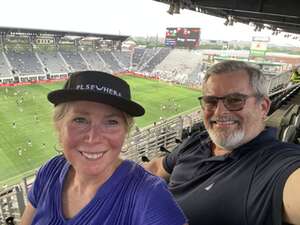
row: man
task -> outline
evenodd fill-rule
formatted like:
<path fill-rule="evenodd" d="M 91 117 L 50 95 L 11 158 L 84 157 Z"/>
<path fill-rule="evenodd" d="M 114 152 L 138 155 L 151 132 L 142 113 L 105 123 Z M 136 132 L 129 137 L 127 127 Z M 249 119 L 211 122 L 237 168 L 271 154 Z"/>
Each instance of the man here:
<path fill-rule="evenodd" d="M 297 67 L 292 70 L 292 72 L 291 76 L 290 81 L 291 79 L 292 84 L 299 83 L 300 81 L 300 66 Z"/>
<path fill-rule="evenodd" d="M 157 175 L 169 180 L 169 188 L 189 220 L 189 225 L 280 225 L 284 222 L 292 224 L 300 224 L 300 146 L 281 142 L 276 139 L 276 130 L 272 128 L 266 128 L 264 123 L 271 103 L 267 95 L 266 80 L 260 71 L 243 62 L 233 61 L 224 61 L 213 66 L 208 70 L 203 81 L 203 95 L 200 99 L 203 111 L 203 120 L 207 131 L 197 132 L 177 147 L 167 156 L 155 159 L 146 164 L 145 168 Z"/>

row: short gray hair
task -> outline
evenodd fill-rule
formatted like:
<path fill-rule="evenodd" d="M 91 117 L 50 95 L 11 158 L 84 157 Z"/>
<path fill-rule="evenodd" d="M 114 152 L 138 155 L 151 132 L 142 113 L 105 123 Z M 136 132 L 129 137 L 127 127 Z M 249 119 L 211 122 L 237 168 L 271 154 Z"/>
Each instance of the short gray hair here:
<path fill-rule="evenodd" d="M 216 64 L 209 68 L 204 77 L 202 87 L 204 88 L 205 85 L 210 76 L 215 75 L 219 75 L 225 73 L 235 72 L 241 70 L 242 70 L 246 71 L 249 76 L 250 85 L 251 87 L 257 95 L 262 97 L 263 96 L 267 97 L 268 96 L 268 92 L 267 85 L 268 84 L 267 80 L 263 74 L 260 70 L 245 62 L 241 61 L 230 60 L 226 60 Z"/>

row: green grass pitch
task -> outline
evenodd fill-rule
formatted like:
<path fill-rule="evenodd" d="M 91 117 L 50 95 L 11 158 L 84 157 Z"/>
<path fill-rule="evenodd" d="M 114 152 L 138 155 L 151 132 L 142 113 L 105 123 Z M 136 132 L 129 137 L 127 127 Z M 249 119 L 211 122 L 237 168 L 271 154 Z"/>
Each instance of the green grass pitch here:
<path fill-rule="evenodd" d="M 0 87 L 0 122 L 1 126 L 0 133 L 0 184 L 4 184 L 11 183 L 37 168 L 43 163 L 56 154 L 55 149 L 57 145 L 56 136 L 52 123 L 52 105 L 47 101 L 46 96 L 49 91 L 62 88 L 63 82 L 58 82 L 49 84 L 38 84 L 26 86 L 8 87 Z M 155 121 L 159 121 L 160 117 L 167 118 L 192 109 L 199 106 L 197 98 L 200 94 L 200 91 L 191 90 L 180 86 L 170 85 L 162 82 L 129 76 L 122 76 L 130 84 L 134 100 L 142 104 L 146 110 L 145 116 L 136 119 L 136 125 L 141 128 L 150 125 Z"/>

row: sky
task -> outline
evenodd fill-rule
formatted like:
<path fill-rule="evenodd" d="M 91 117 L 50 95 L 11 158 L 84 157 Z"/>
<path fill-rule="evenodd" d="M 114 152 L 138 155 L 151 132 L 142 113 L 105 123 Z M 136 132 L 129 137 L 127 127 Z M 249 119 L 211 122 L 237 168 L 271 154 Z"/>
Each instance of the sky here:
<path fill-rule="evenodd" d="M 180 14 L 171 15 L 167 13 L 169 5 L 150 0 L 85 0 L 81 1 L 61 0 L 1 0 L 0 27 L 10 27 L 57 30 L 64 31 L 88 32 L 104 34 L 117 34 L 133 36 L 153 36 L 164 37 L 166 29 L 166 27 L 201 27 L 201 39 L 220 40 L 236 40 L 251 41 L 253 36 L 270 37 L 271 42 L 276 44 L 291 45 L 300 47 L 300 41 L 284 38 L 282 34 L 274 36 L 271 31 L 254 32 L 254 27 L 247 25 L 236 23 L 232 26 L 224 26 L 225 19 L 219 18 L 188 10 L 181 10 Z"/>

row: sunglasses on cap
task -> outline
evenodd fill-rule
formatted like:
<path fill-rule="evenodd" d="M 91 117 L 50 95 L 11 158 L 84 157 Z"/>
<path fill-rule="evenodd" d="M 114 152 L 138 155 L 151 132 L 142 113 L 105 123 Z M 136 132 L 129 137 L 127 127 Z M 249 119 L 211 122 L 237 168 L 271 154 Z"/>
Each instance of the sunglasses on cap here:
<path fill-rule="evenodd" d="M 200 104 L 203 110 L 210 111 L 216 110 L 219 100 L 223 100 L 222 101 L 226 109 L 230 111 L 238 111 L 242 110 L 245 104 L 247 99 L 251 97 L 260 97 L 260 95 L 256 94 L 251 95 L 247 95 L 239 93 L 232 93 L 234 94 L 229 94 L 222 97 L 212 96 L 202 96 L 198 98 L 200 100 Z"/>

